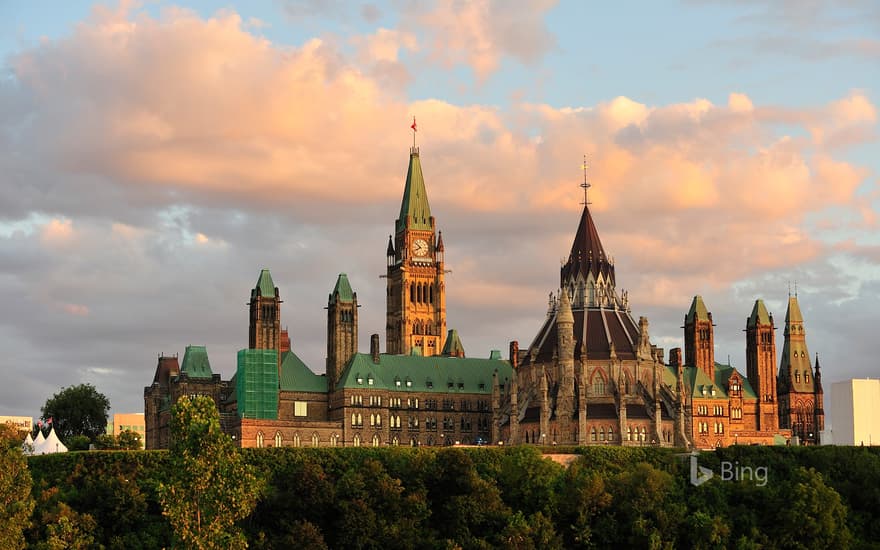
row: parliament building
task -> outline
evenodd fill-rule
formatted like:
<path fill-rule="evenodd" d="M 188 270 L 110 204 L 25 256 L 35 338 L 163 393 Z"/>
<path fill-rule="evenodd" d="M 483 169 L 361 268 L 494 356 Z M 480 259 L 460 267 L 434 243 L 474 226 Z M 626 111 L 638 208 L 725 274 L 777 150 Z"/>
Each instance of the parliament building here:
<path fill-rule="evenodd" d="M 695 296 L 684 319 L 684 357 L 678 347 L 667 355 L 651 342 L 647 317 L 633 318 L 627 294 L 616 290 L 615 266 L 603 246 L 586 200 L 568 257 L 560 271 L 560 286 L 550 295 L 545 317 L 527 348 L 511 340 L 506 358 L 494 350 L 485 358 L 467 357 L 456 330 L 446 328 L 445 244 L 429 205 L 418 148 L 412 148 L 398 217 L 387 245 L 385 352 L 380 352 L 380 334 L 371 335 L 369 352 L 358 351 L 358 297 L 345 273 L 338 276 L 327 301 L 327 354 L 322 375 L 299 359 L 282 324 L 282 298 L 268 269 L 262 269 L 249 296 L 248 348 L 238 351 L 236 372 L 229 381 L 212 371 L 205 346 L 187 346 L 183 357 L 159 355 L 152 383 L 144 389 L 147 449 L 168 448 L 171 405 L 183 397 L 208 394 L 217 404 L 223 428 L 241 447 L 492 444 L 667 446 L 704 449 L 735 444 L 817 444 L 824 425 L 823 394 L 818 356 L 812 367 L 797 295 L 789 296 L 781 361 L 777 371 L 774 319 L 758 299 L 746 321 L 746 373 L 715 361 L 713 318 L 700 296 Z"/>

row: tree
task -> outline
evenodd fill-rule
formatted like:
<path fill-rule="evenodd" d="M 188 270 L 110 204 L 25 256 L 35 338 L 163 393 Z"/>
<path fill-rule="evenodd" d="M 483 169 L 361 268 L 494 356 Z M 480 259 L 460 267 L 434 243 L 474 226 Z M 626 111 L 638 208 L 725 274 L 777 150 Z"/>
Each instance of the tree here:
<path fill-rule="evenodd" d="M 221 431 L 218 412 L 214 400 L 205 396 L 197 396 L 192 399 L 182 399 L 172 408 L 171 415 L 170 481 L 159 484 L 158 492 L 164 515 L 170 522 L 176 538 L 182 547 L 202 549 L 227 549 L 244 548 L 248 545 L 242 533 L 235 523 L 249 515 L 255 507 L 265 485 L 253 466 L 246 464 L 242 456 L 234 446 L 232 439 Z"/>
<path fill-rule="evenodd" d="M 63 441 L 67 441 L 71 436 L 84 435 L 93 441 L 100 435 L 105 433 L 110 405 L 109 400 L 91 384 L 82 384 L 65 388 L 47 400 L 41 411 L 44 419 L 52 419 L 52 423 L 59 438 Z"/>
<path fill-rule="evenodd" d="M 27 526 L 34 506 L 34 501 L 31 494 L 32 480 L 22 448 L 23 441 L 18 431 L 8 424 L 2 423 L 0 427 L 0 548 L 18 549 L 24 547 L 23 529 Z"/>

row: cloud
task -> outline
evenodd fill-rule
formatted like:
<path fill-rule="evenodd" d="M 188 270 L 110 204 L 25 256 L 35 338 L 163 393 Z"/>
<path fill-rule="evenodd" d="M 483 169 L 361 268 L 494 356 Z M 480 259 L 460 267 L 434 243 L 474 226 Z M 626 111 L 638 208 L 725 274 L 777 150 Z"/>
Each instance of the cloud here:
<path fill-rule="evenodd" d="M 414 10 L 404 24 L 427 34 L 432 58 L 447 66 L 466 65 L 473 70 L 479 81 L 483 81 L 498 68 L 504 57 L 511 57 L 523 63 L 530 64 L 540 59 L 555 46 L 555 40 L 543 21 L 545 14 L 556 4 L 555 0 L 527 0 L 514 7 L 502 0 L 481 0 L 473 1 L 451 0 L 438 0 L 431 9 L 419 11 Z"/>
<path fill-rule="evenodd" d="M 207 344 L 215 371 L 231 376 L 236 350 L 246 345 L 246 299 L 261 267 L 270 268 L 284 298 L 283 321 L 290 327 L 295 349 L 320 373 L 326 348 L 323 305 L 338 273 L 346 272 L 359 295 L 362 347 L 385 326 L 384 249 L 396 216 L 407 167 L 411 114 L 418 113 L 420 156 L 431 206 L 446 245 L 449 320 L 478 358 L 514 339 L 529 341 L 545 314 L 547 292 L 558 287 L 559 259 L 568 252 L 581 208 L 581 158 L 588 154 L 591 208 L 606 250 L 616 258 L 618 285 L 629 289 L 635 315 L 652 314 L 652 334 L 667 342 L 680 337 L 680 318 L 694 294 L 717 295 L 718 315 L 749 308 L 751 297 L 780 286 L 789 273 L 819 270 L 843 296 L 847 278 L 828 276 L 827 253 L 873 259 L 871 248 L 834 248 L 851 237 L 818 233 L 812 220 L 829 215 L 862 223 L 846 230 L 870 236 L 877 177 L 844 154 L 876 135 L 876 107 L 866 92 L 856 90 L 830 103 L 795 108 L 765 104 L 738 90 L 723 105 L 699 98 L 654 106 L 623 96 L 587 105 L 559 106 L 517 103 L 509 107 L 407 98 L 404 81 L 375 71 L 382 62 L 405 69 L 407 53 L 433 48 L 400 31 L 383 29 L 353 39 L 354 52 L 327 38 L 284 48 L 253 34 L 234 12 L 222 12 L 208 18 L 174 8 L 155 18 L 135 10 L 98 13 L 58 40 L 46 40 L 9 58 L 12 80 L 0 84 L 0 164 L 11 176 L 0 181 L 0 222 L 14 226 L 30 219 L 33 231 L 0 231 L 0 298 L 7 313 L 0 321 L 0 342 L 13 362 L 28 359 L 41 366 L 35 391 L 44 393 L 109 368 L 126 374 L 109 383 L 115 408 L 138 410 L 141 387 L 152 377 L 154 353 L 182 351 L 187 344 Z M 488 76 L 506 55 L 527 61 L 547 50 L 541 19 L 549 6 L 519 16 L 536 34 L 521 52 L 497 37 L 518 24 L 488 18 L 498 6 L 484 2 L 456 16 L 449 2 L 437 4 L 442 20 L 427 35 L 449 31 L 452 56 Z M 0 403 L 27 408 L 22 397 L 0 391 Z M 485 32 L 487 39 L 471 52 L 467 37 Z M 7 387 L 35 387 L 18 372 Z M 746 299 L 729 294 L 747 281 Z"/>

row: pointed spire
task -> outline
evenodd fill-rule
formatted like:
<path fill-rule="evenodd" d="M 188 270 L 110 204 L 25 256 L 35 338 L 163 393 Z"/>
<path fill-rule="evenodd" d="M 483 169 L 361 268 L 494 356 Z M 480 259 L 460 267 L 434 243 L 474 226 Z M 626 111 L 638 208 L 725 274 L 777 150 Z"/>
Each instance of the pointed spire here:
<path fill-rule="evenodd" d="M 574 318 L 572 313 L 571 304 L 567 290 L 563 289 L 560 294 L 561 294 L 560 302 L 557 317 L 557 325 L 563 323 L 574 324 Z"/>
<path fill-rule="evenodd" d="M 758 325 L 767 325 L 771 324 L 770 316 L 763 301 L 764 300 L 757 299 L 747 322 L 747 328 L 754 327 Z"/>
<path fill-rule="evenodd" d="M 268 269 L 262 269 L 255 287 L 254 290 L 254 294 L 257 294 L 262 297 L 267 298 L 276 297 L 276 289 L 270 273 Z"/>
<path fill-rule="evenodd" d="M 393 240 L 391 235 L 389 235 L 389 237 L 387 249 L 386 254 L 389 256 L 393 256 L 395 255 L 395 251 L 393 243 Z"/>
<path fill-rule="evenodd" d="M 432 218 L 427 196 L 418 150 L 413 148 L 410 153 L 410 159 L 405 187 L 401 205 L 399 217 L 396 224 L 396 228 L 398 232 L 408 227 L 412 229 L 433 230 Z"/>
<path fill-rule="evenodd" d="M 442 351 L 442 356 L 465 358 L 465 352 L 457 331 L 454 329 L 449 329 L 444 347 Z"/>
<path fill-rule="evenodd" d="M 788 308 L 786 314 L 786 332 L 788 332 L 790 325 L 797 324 L 803 324 L 803 319 L 798 300 L 797 295 L 789 295 Z"/>
<path fill-rule="evenodd" d="M 341 272 L 338 277 L 334 288 L 330 296 L 330 303 L 336 303 L 337 301 L 341 303 L 349 303 L 353 301 L 354 295 L 346 274 Z"/>
<path fill-rule="evenodd" d="M 686 323 L 692 322 L 695 320 L 706 321 L 710 320 L 708 311 L 700 295 L 696 295 L 693 299 L 692 303 L 686 317 Z"/>
<path fill-rule="evenodd" d="M 444 247 L 442 236 L 442 231 L 438 231 L 438 237 L 436 247 L 436 251 L 441 252 L 445 250 Z"/>
<path fill-rule="evenodd" d="M 614 267 L 605 260 L 606 255 L 588 205 L 585 205 L 582 213 L 568 259 L 561 271 L 561 282 L 564 287 L 566 282 L 576 278 L 579 273 L 586 279 L 591 272 L 595 279 L 601 274 L 614 286 Z"/>

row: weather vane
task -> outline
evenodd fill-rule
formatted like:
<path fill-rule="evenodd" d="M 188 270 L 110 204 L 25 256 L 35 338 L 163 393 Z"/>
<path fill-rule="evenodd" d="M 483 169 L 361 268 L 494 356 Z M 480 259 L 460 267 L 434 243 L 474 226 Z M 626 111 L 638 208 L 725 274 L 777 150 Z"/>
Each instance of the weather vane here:
<path fill-rule="evenodd" d="M 584 176 L 584 181 L 580 185 L 584 190 L 584 199 L 582 203 L 585 206 L 591 204 L 588 200 L 588 195 L 587 197 L 588 190 L 591 186 L 587 180 L 587 169 L 588 167 L 586 155 L 584 155 L 583 165 L 582 165 Z"/>
<path fill-rule="evenodd" d="M 417 129 L 416 118 L 417 117 L 413 116 L 413 122 L 411 126 L 412 132 L 413 130 L 413 149 L 415 149 L 416 145 L 416 135 Z"/>

